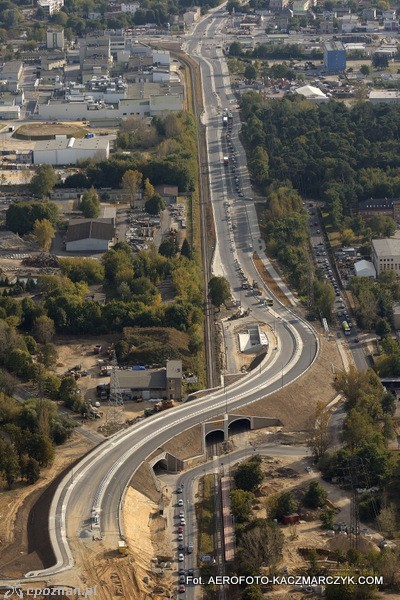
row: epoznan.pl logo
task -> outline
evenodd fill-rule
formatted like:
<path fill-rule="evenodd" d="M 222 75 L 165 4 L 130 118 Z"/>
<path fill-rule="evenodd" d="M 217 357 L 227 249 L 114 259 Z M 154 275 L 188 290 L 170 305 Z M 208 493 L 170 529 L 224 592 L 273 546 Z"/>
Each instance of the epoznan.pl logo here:
<path fill-rule="evenodd" d="M 14 595 L 19 598 L 23 599 L 23 593 L 22 589 L 21 584 L 16 584 L 11 586 L 10 586 L 8 590 L 6 591 L 4 595 L 4 599 L 13 597 Z"/>
<path fill-rule="evenodd" d="M 29 588 L 23 589 L 21 584 L 18 583 L 13 585 L 9 585 L 3 596 L 0 595 L 0 599 L 3 600 L 10 598 L 11 600 L 15 600 L 18 598 L 22 599 L 26 597 L 40 598 L 47 597 L 55 597 L 59 596 L 66 597 L 72 597 L 89 598 L 97 595 L 97 586 L 86 588 L 74 588 L 63 586 L 59 586 L 39 588 Z"/>

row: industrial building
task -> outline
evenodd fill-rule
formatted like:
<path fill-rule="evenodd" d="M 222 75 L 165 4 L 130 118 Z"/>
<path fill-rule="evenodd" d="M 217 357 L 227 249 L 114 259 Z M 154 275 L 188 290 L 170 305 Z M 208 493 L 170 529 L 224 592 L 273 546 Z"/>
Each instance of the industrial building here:
<path fill-rule="evenodd" d="M 338 41 L 327 41 L 323 43 L 324 63 L 325 70 L 329 73 L 341 73 L 345 72 L 346 68 L 346 50 L 342 42 Z"/>
<path fill-rule="evenodd" d="M 18 60 L 13 60 L 4 62 L 1 68 L 0 73 L 0 79 L 6 82 L 3 84 L 6 90 L 13 93 L 19 91 L 19 86 L 23 75 L 24 69 L 23 63 Z"/>
<path fill-rule="evenodd" d="M 21 110 L 19 105 L 1 105 L 0 103 L 0 120 L 15 120 L 20 119 L 21 114 L 20 110 Z"/>
<path fill-rule="evenodd" d="M 66 100 L 58 101 L 50 101 L 46 104 L 39 105 L 39 116 L 44 120 L 62 120 L 66 121 L 102 119 L 107 120 L 121 119 L 131 116 L 156 116 L 161 115 L 167 111 L 177 112 L 183 108 L 183 98 L 181 94 L 167 93 L 160 93 L 142 98 L 122 99 L 114 106 L 109 106 L 102 102 L 90 102 L 86 99 L 79 101 Z"/>
<path fill-rule="evenodd" d="M 115 219 L 78 219 L 70 221 L 65 240 L 66 252 L 105 252 L 110 248 L 115 236 Z"/>
<path fill-rule="evenodd" d="M 378 277 L 380 273 L 385 270 L 393 270 L 398 274 L 400 274 L 400 239 L 392 238 L 386 239 L 378 239 L 372 240 L 372 260 L 376 270 Z"/>
<path fill-rule="evenodd" d="M 73 137 L 69 139 L 65 136 L 56 136 L 56 139 L 52 140 L 38 141 L 35 146 L 33 153 L 33 164 L 47 164 L 63 166 L 64 165 L 74 165 L 80 160 L 92 159 L 100 161 L 109 159 L 110 144 L 108 139 L 103 137 L 97 137 L 86 139 L 77 139 Z"/>
<path fill-rule="evenodd" d="M 372 104 L 389 103 L 400 103 L 400 92 L 397 90 L 392 90 L 374 89 L 369 94 L 369 100 Z"/>
<path fill-rule="evenodd" d="M 160 399 L 165 398 L 175 400 L 181 400 L 182 396 L 182 361 L 178 360 L 167 360 L 166 367 L 155 369 L 126 369 L 118 371 L 119 386 L 124 399 L 130 399 L 140 397 L 144 399 Z"/>

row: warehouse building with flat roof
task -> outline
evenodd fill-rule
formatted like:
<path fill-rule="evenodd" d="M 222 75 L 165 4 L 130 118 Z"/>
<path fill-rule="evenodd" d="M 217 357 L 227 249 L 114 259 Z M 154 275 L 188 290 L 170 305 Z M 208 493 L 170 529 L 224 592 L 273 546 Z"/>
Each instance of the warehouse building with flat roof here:
<path fill-rule="evenodd" d="M 64 165 L 74 165 L 80 160 L 84 160 L 91 159 L 99 161 L 109 159 L 110 143 L 108 139 L 104 137 L 99 137 L 79 139 L 72 137 L 69 139 L 65 136 L 56 136 L 56 139 L 52 140 L 38 141 L 35 146 L 33 153 L 33 164 L 47 164 L 63 166 Z"/>

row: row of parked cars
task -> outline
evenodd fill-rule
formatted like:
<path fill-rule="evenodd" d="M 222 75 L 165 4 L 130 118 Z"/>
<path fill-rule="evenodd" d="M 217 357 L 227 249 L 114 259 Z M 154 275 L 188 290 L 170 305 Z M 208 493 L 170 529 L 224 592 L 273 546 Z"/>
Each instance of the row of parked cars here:
<path fill-rule="evenodd" d="M 176 505 L 180 510 L 175 515 L 177 522 L 178 559 L 178 563 L 181 565 L 178 570 L 178 590 L 179 594 L 184 594 L 186 590 L 186 576 L 193 576 L 193 569 L 189 569 L 186 571 L 183 565 L 185 558 L 185 551 L 184 534 L 186 523 L 184 508 L 184 500 L 180 497 L 177 501 Z M 188 541 L 186 548 L 187 555 L 193 552 L 193 541 Z M 180 485 L 175 492 L 182 495 L 183 489 Z"/>

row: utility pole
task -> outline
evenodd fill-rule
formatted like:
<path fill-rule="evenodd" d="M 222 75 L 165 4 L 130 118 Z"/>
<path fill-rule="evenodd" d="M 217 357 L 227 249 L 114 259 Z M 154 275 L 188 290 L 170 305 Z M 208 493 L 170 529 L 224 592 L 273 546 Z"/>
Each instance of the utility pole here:
<path fill-rule="evenodd" d="M 124 411 L 124 404 L 119 384 L 118 369 L 118 365 L 115 350 L 113 350 L 112 357 L 112 368 L 110 382 L 110 391 L 108 403 L 107 417 L 107 421 L 115 425 L 123 423 Z"/>

